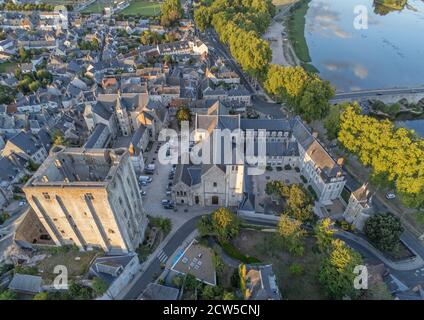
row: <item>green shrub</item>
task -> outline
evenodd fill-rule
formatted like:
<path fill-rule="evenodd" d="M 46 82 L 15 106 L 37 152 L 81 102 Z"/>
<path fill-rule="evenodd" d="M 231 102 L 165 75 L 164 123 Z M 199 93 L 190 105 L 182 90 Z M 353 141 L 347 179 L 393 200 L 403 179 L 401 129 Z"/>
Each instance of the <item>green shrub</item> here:
<path fill-rule="evenodd" d="M 291 170 L 292 168 L 290 164 L 288 164 L 284 166 L 284 169 L 287 170 Z"/>
<path fill-rule="evenodd" d="M 246 256 L 242 254 L 239 250 L 229 243 L 225 243 L 221 244 L 222 247 L 224 252 L 231 257 L 240 261 L 247 264 L 260 263 L 260 260 L 254 257 Z"/>
<path fill-rule="evenodd" d="M 303 266 L 297 263 L 294 263 L 290 265 L 289 270 L 291 274 L 296 275 L 301 275 L 303 272 L 304 271 Z"/>

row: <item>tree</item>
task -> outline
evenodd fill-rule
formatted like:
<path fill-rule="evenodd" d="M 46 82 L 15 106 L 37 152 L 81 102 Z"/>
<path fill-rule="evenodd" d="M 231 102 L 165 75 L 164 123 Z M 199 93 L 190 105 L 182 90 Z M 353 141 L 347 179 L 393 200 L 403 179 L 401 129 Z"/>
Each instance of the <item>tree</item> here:
<path fill-rule="evenodd" d="M 208 7 L 207 7 L 202 6 L 200 7 L 194 11 L 194 20 L 198 28 L 203 32 L 206 28 L 211 22 L 211 15 L 210 11 Z"/>
<path fill-rule="evenodd" d="M 282 244 L 289 252 L 295 255 L 303 255 L 304 250 L 303 243 L 303 239 L 305 235 L 305 231 L 301 228 L 301 222 L 295 219 L 291 218 L 286 214 L 282 214 L 280 218 L 279 223 L 277 229 L 277 233 Z"/>
<path fill-rule="evenodd" d="M 220 208 L 213 212 L 211 220 L 213 229 L 216 236 L 219 242 L 224 243 L 228 242 L 231 239 L 237 236 L 239 232 L 240 226 L 240 222 L 236 215 L 234 214 L 226 208 Z"/>
<path fill-rule="evenodd" d="M 333 222 L 328 218 L 324 218 L 323 220 L 319 221 L 316 225 L 314 229 L 315 233 L 315 238 L 316 236 L 318 246 L 321 251 L 322 252 L 326 252 L 331 248 L 331 244 L 333 240 L 334 231 L 333 228 Z"/>
<path fill-rule="evenodd" d="M 199 233 L 203 238 L 203 236 L 212 235 L 214 234 L 214 231 L 212 223 L 211 218 L 210 216 L 202 216 L 197 225 L 197 228 Z"/>
<path fill-rule="evenodd" d="M 107 290 L 109 286 L 108 285 L 104 280 L 98 277 L 93 278 L 92 287 L 96 295 L 99 296 L 103 295 Z"/>
<path fill-rule="evenodd" d="M 340 130 L 340 121 L 341 113 L 345 111 L 349 106 L 353 108 L 359 112 L 360 111 L 360 107 L 358 103 L 354 102 L 355 103 L 344 103 L 335 105 L 330 107 L 330 109 L 329 113 L 325 119 L 324 121 L 324 125 L 328 139 L 332 140 L 337 138 Z"/>
<path fill-rule="evenodd" d="M 172 278 L 172 284 L 178 288 L 182 288 L 181 287 L 183 284 L 184 280 L 182 276 L 177 275 Z"/>
<path fill-rule="evenodd" d="M 385 252 L 393 252 L 397 250 L 399 245 L 400 237 L 404 230 L 404 229 L 399 218 L 395 216 L 391 213 L 379 213 L 369 218 L 366 222 L 364 227 L 364 231 L 368 239 L 378 247 L 381 250 Z"/>
<path fill-rule="evenodd" d="M 92 289 L 81 285 L 74 282 L 71 282 L 67 293 L 68 295 L 71 299 L 80 300 L 88 300 L 92 299 Z"/>
<path fill-rule="evenodd" d="M 59 130 L 55 130 L 53 133 L 52 137 L 52 141 L 53 145 L 57 145 L 66 146 L 68 145 L 68 143 L 63 135 Z"/>
<path fill-rule="evenodd" d="M 346 245 L 342 240 L 337 239 L 332 241 L 331 247 L 330 251 L 325 258 L 322 259 L 319 274 L 319 281 L 326 291 L 329 298 L 336 299 L 341 299 L 347 296 L 353 298 L 355 298 L 360 292 L 354 288 L 354 280 L 357 275 L 353 272 L 355 267 L 363 264 L 362 258 L 359 254 L 348 247 Z"/>
<path fill-rule="evenodd" d="M 237 298 L 233 292 L 229 292 L 225 291 L 222 298 L 224 300 L 236 300 Z"/>
<path fill-rule="evenodd" d="M 0 293 L 0 300 L 13 300 L 17 299 L 17 297 L 16 293 L 10 290 L 6 290 Z"/>
<path fill-rule="evenodd" d="M 331 86 L 330 82 L 321 80 L 316 74 L 311 80 L 306 83 L 301 95 L 294 106 L 294 112 L 299 115 L 308 122 L 310 122 L 313 120 L 322 119 L 327 116 L 330 107 L 329 100 L 334 96 L 335 92 L 334 88 Z"/>
<path fill-rule="evenodd" d="M 399 196 L 403 204 L 407 206 L 417 208 L 424 207 L 424 140 L 417 137 L 415 133 L 403 128 L 397 128 L 390 120 L 385 120 L 381 121 L 365 115 L 359 114 L 353 107 L 349 107 L 341 114 L 340 131 L 338 137 L 339 142 L 350 152 L 357 156 L 363 165 L 372 167 L 372 176 L 380 179 L 386 180 L 388 184 L 394 185 Z"/>
<path fill-rule="evenodd" d="M 162 26 L 167 27 L 171 26 L 174 22 L 181 18 L 183 12 L 180 1 L 178 0 L 165 0 L 161 8 L 161 13 L 160 22 Z"/>
<path fill-rule="evenodd" d="M 186 121 L 191 122 L 192 115 L 190 109 L 186 106 L 180 106 L 177 110 L 176 114 L 176 118 L 178 122 L 178 123 L 180 126 L 182 121 Z"/>
<path fill-rule="evenodd" d="M 280 181 L 275 180 L 267 182 L 265 192 L 270 195 L 274 194 L 284 199 L 286 203 L 286 208 L 285 213 L 294 218 L 303 222 L 312 220 L 313 216 L 312 209 L 312 199 L 303 186 L 296 184 L 287 185 Z"/>
<path fill-rule="evenodd" d="M 202 299 L 207 300 L 218 300 L 222 298 L 223 291 L 222 288 L 218 287 L 219 286 L 206 285 L 203 290 L 201 295 Z"/>
<path fill-rule="evenodd" d="M 40 292 L 36 294 L 33 298 L 33 300 L 49 300 L 49 293 L 47 292 Z"/>

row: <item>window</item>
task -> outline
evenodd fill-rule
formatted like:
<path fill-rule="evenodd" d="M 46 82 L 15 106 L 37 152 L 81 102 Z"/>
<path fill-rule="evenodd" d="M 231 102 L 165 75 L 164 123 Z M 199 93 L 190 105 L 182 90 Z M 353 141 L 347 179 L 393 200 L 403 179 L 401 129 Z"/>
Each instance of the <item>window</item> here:
<path fill-rule="evenodd" d="M 94 200 L 94 198 L 92 194 L 91 193 L 87 193 L 86 195 L 87 199 L 92 200 Z"/>
<path fill-rule="evenodd" d="M 213 187 L 217 187 L 217 182 L 213 182 Z"/>
<path fill-rule="evenodd" d="M 43 192 L 42 194 L 46 200 L 49 200 L 50 199 L 50 195 L 46 192 Z"/>

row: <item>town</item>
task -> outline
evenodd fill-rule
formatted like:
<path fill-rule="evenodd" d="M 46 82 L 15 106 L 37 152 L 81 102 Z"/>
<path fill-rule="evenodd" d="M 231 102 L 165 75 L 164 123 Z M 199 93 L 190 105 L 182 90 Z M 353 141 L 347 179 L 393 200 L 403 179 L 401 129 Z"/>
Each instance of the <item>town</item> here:
<path fill-rule="evenodd" d="M 294 41 L 292 24 L 310 0 L 209 1 L 205 0 L 0 0 L 0 300 L 424 300 L 424 143 L 418 132 L 399 125 L 396 117 L 403 112 L 418 118 L 424 114 L 424 88 L 418 86 L 410 89 L 338 91 L 315 70 L 310 61 L 302 59 L 302 41 Z M 179 307 L 174 311 L 195 314 L 197 307 Z M 380 1 L 385 10 L 403 10 L 405 4 L 388 7 Z M 256 162 L 240 156 L 251 150 Z M 215 135 L 223 131 L 231 133 L 229 139 Z M 187 138 L 186 148 L 174 141 Z M 189 128 L 189 137 L 185 136 L 183 128 Z"/>

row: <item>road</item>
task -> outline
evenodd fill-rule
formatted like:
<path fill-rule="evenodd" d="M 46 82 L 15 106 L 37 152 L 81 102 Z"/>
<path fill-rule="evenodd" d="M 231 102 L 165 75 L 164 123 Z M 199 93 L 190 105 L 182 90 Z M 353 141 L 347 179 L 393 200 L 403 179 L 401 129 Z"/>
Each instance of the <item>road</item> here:
<path fill-rule="evenodd" d="M 139 296 L 147 286 L 150 283 L 155 281 L 157 277 L 162 271 L 159 259 L 156 256 L 153 261 L 141 275 L 123 299 L 137 299 Z M 168 257 L 172 255 L 176 250 L 183 242 L 196 228 L 197 223 L 200 218 L 200 215 L 189 220 L 179 228 L 175 234 L 171 238 L 162 250 Z"/>

